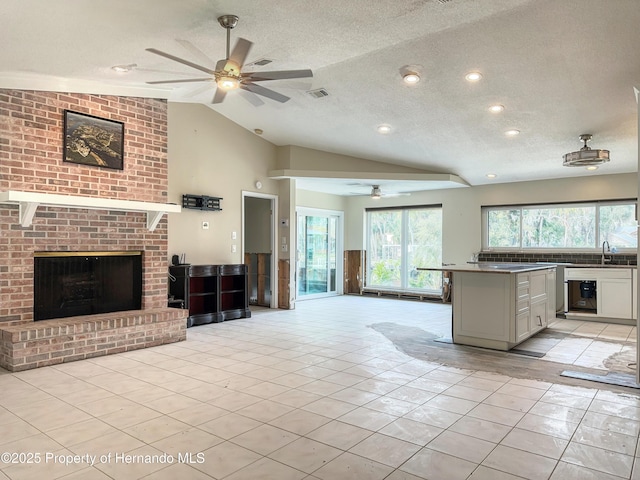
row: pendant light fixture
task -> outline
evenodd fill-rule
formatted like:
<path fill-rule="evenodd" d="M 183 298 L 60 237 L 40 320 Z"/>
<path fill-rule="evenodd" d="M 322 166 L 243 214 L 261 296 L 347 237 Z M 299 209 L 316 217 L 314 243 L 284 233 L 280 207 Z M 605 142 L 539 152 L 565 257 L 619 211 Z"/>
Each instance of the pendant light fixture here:
<path fill-rule="evenodd" d="M 573 167 L 576 166 L 588 166 L 599 165 L 610 161 L 609 152 L 608 150 L 598 149 L 593 149 L 588 146 L 588 142 L 592 139 L 592 134 L 583 134 L 578 138 L 585 143 L 580 150 L 574 152 L 568 153 L 563 156 L 563 166 Z"/>

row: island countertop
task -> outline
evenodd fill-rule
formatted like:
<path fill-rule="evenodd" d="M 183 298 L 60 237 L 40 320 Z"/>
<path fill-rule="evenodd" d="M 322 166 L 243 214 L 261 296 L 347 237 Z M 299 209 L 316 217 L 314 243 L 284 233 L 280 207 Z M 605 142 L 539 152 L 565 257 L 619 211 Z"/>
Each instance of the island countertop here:
<path fill-rule="evenodd" d="M 470 263 L 458 265 L 454 264 L 448 265 L 444 265 L 440 267 L 418 267 L 417 270 L 426 271 L 435 271 L 481 273 L 497 273 L 506 274 L 528 272 L 555 268 L 554 264 L 519 263 L 501 263 L 479 262 L 477 263 Z"/>

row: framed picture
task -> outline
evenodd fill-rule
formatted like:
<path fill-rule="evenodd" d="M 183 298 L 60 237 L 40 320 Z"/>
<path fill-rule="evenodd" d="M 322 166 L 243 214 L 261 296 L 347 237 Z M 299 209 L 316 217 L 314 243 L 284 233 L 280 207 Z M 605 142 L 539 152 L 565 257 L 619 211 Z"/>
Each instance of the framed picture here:
<path fill-rule="evenodd" d="M 123 170 L 124 139 L 124 122 L 105 119 L 81 113 L 64 110 L 64 161 L 74 163 Z"/>

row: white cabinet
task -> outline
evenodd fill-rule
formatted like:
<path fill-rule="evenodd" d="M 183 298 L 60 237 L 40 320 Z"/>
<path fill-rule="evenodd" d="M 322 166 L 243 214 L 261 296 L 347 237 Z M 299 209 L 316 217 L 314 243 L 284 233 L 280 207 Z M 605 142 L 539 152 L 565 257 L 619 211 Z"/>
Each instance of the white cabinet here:
<path fill-rule="evenodd" d="M 607 267 L 603 268 L 565 268 L 565 311 L 567 318 L 602 320 L 629 320 L 637 318 L 636 281 L 633 279 L 637 276 L 636 269 L 621 267 Z M 594 297 L 588 300 L 594 308 L 589 311 L 582 310 L 574 306 L 581 303 L 577 292 L 577 284 L 584 281 L 595 282 L 596 288 Z"/>
<path fill-rule="evenodd" d="M 638 319 L 637 311 L 638 313 L 638 292 L 637 273 L 637 269 L 633 268 L 632 271 L 632 319 Z"/>
<path fill-rule="evenodd" d="M 598 295 L 597 310 L 597 315 L 601 317 L 611 318 L 632 319 L 631 279 L 610 279 L 606 278 L 597 281 L 597 291 Z"/>
<path fill-rule="evenodd" d="M 555 291 L 556 287 L 555 268 L 518 273 L 476 273 L 454 272 L 453 277 L 454 288 L 453 299 L 453 339 L 455 343 L 505 350 L 512 348 L 546 327 L 550 319 L 555 318 Z"/>

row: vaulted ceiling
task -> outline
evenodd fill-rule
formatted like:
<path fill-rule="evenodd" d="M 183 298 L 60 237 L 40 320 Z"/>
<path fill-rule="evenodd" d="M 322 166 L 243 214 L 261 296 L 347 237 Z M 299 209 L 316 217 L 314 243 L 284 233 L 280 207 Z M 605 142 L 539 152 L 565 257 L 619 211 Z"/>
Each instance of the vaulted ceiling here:
<path fill-rule="evenodd" d="M 458 176 L 472 185 L 637 171 L 637 106 L 633 87 L 640 88 L 640 9 L 637 0 L 401 0 L 372 2 L 368 0 L 267 0 L 263 1 L 199 0 L 78 0 L 66 1 L 23 0 L 1 2 L 0 87 L 151 96 L 178 102 L 201 102 L 248 130 L 261 129 L 264 138 L 277 145 L 294 145 Z M 225 56 L 226 33 L 216 19 L 225 13 L 239 16 L 239 24 L 231 32 L 231 45 L 241 36 L 253 42 L 245 71 L 312 69 L 313 79 L 269 81 L 262 84 L 291 98 L 286 104 L 267 99 L 257 107 L 236 91 L 228 93 L 223 104 L 210 104 L 216 87 L 212 82 L 148 85 L 148 81 L 202 77 L 202 72 L 145 51 L 150 46 L 211 68 Z M 562 167 L 562 155 L 580 148 L 579 134 L 593 133 L 592 147 L 611 150 L 611 161 L 592 173 L 581 167 Z M 416 85 L 404 84 L 401 73 L 410 69 L 422 77 Z M 119 74 L 111 68 L 116 65 L 136 65 L 129 73 Z M 471 71 L 483 74 L 477 83 L 464 80 Z M 376 132 L 381 123 L 392 127 L 387 135 Z M 316 98 L 307 92 L 322 89 L 329 95 Z M 490 105 L 504 105 L 503 113 L 490 113 Z M 267 66 L 254 65 L 258 60 L 270 60 Z M 507 136 L 508 130 L 519 130 L 519 135 Z"/>

